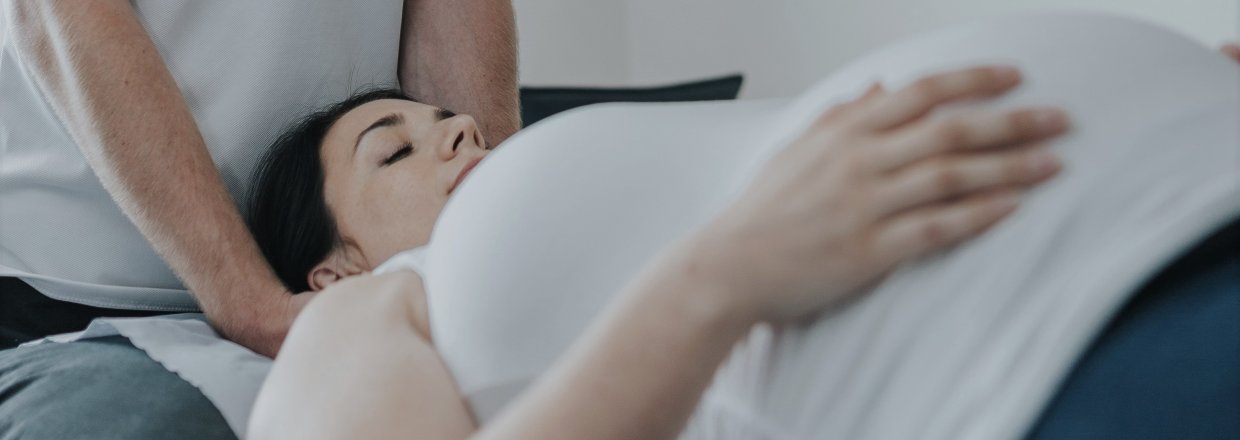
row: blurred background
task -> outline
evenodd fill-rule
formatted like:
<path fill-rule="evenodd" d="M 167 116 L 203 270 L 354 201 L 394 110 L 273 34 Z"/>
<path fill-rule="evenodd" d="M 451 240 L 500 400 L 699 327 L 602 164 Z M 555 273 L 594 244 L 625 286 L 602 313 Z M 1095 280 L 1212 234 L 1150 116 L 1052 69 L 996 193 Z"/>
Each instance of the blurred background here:
<path fill-rule="evenodd" d="M 519 32 L 521 84 L 530 86 L 637 87 L 678 83 L 735 73 L 746 76 L 740 98 L 791 97 L 830 72 L 867 51 L 917 33 L 993 15 L 1022 11 L 1072 8 L 1120 13 L 1162 24 L 1214 48 L 1225 41 L 1240 41 L 1240 0 L 513 0 Z"/>
<path fill-rule="evenodd" d="M 738 72 L 746 76 L 741 98 L 791 97 L 833 70 L 869 50 L 917 33 L 997 14 L 1053 8 L 1071 8 L 1115 12 L 1143 18 L 1177 30 L 1212 47 L 1240 39 L 1240 0 L 514 0 L 519 30 L 522 85 L 630 87 L 674 83 Z"/>

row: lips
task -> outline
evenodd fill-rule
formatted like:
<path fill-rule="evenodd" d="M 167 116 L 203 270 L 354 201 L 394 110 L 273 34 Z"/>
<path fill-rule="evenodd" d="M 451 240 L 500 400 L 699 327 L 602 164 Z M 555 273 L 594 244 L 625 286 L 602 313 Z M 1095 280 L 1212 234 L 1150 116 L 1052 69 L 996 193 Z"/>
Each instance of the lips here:
<path fill-rule="evenodd" d="M 477 165 L 482 159 L 481 157 L 472 160 L 465 165 L 450 188 L 448 193 L 452 193 L 455 189 L 465 178 Z"/>

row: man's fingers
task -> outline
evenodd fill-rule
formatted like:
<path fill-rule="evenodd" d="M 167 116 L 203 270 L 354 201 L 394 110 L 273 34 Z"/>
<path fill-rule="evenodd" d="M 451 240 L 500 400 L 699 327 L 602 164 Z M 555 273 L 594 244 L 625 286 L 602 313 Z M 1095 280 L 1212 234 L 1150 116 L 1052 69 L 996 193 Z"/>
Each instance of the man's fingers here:
<path fill-rule="evenodd" d="M 936 106 L 961 99 L 992 96 L 1009 90 L 1021 82 L 1021 76 L 1015 68 L 1004 66 L 988 66 L 932 75 L 917 81 L 909 86 L 886 96 L 868 109 L 864 119 L 866 127 L 879 130 L 890 129 L 917 119 L 928 113 Z"/>
<path fill-rule="evenodd" d="M 874 243 L 876 255 L 884 261 L 900 262 L 926 255 L 978 235 L 1014 211 L 1019 203 L 1019 191 L 1004 189 L 977 194 L 953 202 L 922 208 L 899 215 L 880 224 Z"/>
<path fill-rule="evenodd" d="M 960 114 L 938 120 L 925 120 L 901 129 L 895 133 L 893 141 L 882 145 L 871 153 L 876 155 L 875 164 L 880 170 L 887 171 L 906 166 L 939 154 L 1026 143 L 1045 139 L 1062 133 L 1067 130 L 1069 123 L 1064 111 L 1054 108 L 1026 108 L 1010 111 L 986 111 L 970 114 Z"/>
<path fill-rule="evenodd" d="M 1000 188 L 1025 187 L 1044 181 L 1057 173 L 1062 165 L 1046 145 L 1037 145 L 1031 147 L 986 153 L 950 156 L 914 164 L 891 175 L 888 179 L 877 186 L 872 201 L 875 215 L 881 218 L 924 205 L 960 197 L 972 193 Z"/>

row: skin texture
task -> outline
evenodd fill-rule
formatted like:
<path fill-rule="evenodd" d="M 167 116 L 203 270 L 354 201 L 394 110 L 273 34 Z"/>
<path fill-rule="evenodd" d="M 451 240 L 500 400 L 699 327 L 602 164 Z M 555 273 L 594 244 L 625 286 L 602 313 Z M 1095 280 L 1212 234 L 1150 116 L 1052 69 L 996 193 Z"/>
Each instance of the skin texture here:
<path fill-rule="evenodd" d="M 494 145 L 499 145 L 521 127 L 517 83 L 517 43 L 515 19 L 511 0 L 455 0 L 451 1 L 405 0 L 399 76 L 403 91 L 422 102 L 435 103 L 460 113 L 477 116 L 484 135 Z"/>
<path fill-rule="evenodd" d="M 314 294 L 293 295 L 283 287 L 261 255 L 216 170 L 178 87 L 126 0 L 73 1 L 69 0 L 29 1 L 4 0 L 4 13 L 9 19 L 14 47 L 29 69 L 44 95 L 112 197 L 186 285 L 218 331 L 232 340 L 267 356 L 276 354 L 292 321 Z M 406 88 L 494 119 L 497 139 L 505 137 L 516 129 L 515 44 L 512 28 L 511 5 L 504 1 L 429 2 L 409 0 L 404 9 L 419 16 L 407 17 L 402 39 L 400 79 Z M 460 54 L 438 47 L 468 41 Z M 461 71 L 460 77 L 447 79 L 455 68 Z"/>
<path fill-rule="evenodd" d="M 899 264 L 976 236 L 1015 210 L 1019 193 L 1056 175 L 1060 166 L 1045 142 L 1068 129 L 1067 115 L 1053 108 L 998 110 L 931 119 L 924 116 L 940 105 L 1001 95 L 1021 82 L 1013 69 L 979 68 L 931 76 L 892 94 L 875 87 L 856 101 L 835 108 L 768 162 L 745 194 L 713 221 L 661 252 L 559 361 L 491 423 L 477 431 L 425 329 L 425 293 L 419 277 L 411 273 L 351 276 L 330 284 L 297 323 L 260 394 L 251 421 L 250 434 L 256 438 L 334 438 L 671 439 L 680 432 L 717 369 L 735 344 L 755 323 L 792 321 L 849 297 Z M 425 191 L 360 183 L 355 198 L 380 193 L 392 210 L 409 209 L 395 198 L 426 199 Z M 360 244 L 356 253 L 378 255 L 388 252 Z M 348 140 L 362 124 L 337 127 Z M 428 183 L 442 189 L 442 176 L 426 172 Z M 355 172 L 354 177 L 376 181 L 392 177 Z M 449 161 L 420 158 L 450 170 Z M 412 231 L 402 239 L 421 240 Z M 324 150 L 339 148 L 332 139 Z"/>
<path fill-rule="evenodd" d="M 45 96 L 113 198 L 190 289 L 219 331 L 233 339 L 264 354 L 274 353 L 286 327 L 309 297 L 297 298 L 285 291 L 263 260 L 224 187 L 177 86 L 126 0 L 106 0 L 87 2 L 5 2 L 6 13 L 12 20 L 15 47 L 29 67 Z"/>

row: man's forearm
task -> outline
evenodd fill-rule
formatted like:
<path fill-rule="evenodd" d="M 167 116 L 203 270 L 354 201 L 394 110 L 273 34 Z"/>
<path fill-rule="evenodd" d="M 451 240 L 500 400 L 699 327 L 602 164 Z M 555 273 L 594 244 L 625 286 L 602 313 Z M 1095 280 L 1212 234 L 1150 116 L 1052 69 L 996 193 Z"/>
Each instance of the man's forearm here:
<path fill-rule="evenodd" d="M 446 1 L 406 0 L 405 5 L 399 69 L 399 77 L 403 91 L 429 104 L 441 106 L 455 112 L 475 116 L 490 146 L 499 143 L 521 128 L 517 88 L 517 50 L 515 22 L 511 0 L 460 0 Z"/>
<path fill-rule="evenodd" d="M 280 296 L 272 294 L 283 290 L 263 259 L 222 182 L 184 99 L 154 46 L 126 0 L 88 1 L 7 1 L 5 5 L 14 44 L 51 105 L 110 194 L 194 294 L 205 312 L 227 336 L 244 338 L 279 331 L 276 322 L 292 318 L 257 316 L 269 301 L 280 301 Z M 253 349 L 253 341 L 241 340 Z"/>

